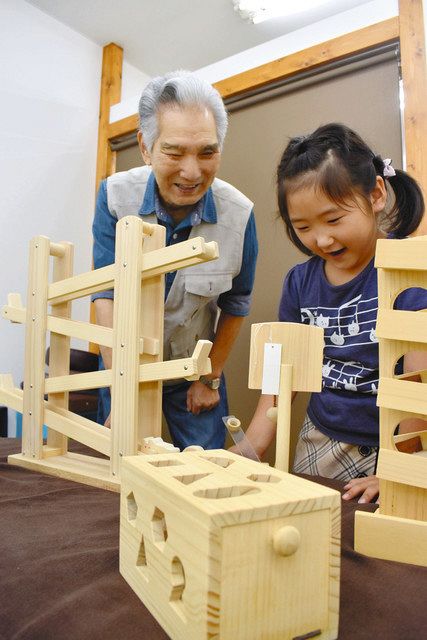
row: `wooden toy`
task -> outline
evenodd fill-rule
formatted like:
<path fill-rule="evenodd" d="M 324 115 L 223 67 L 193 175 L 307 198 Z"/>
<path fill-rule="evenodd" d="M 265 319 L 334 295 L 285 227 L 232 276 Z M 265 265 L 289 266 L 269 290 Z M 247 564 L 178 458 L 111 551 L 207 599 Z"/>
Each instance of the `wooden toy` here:
<path fill-rule="evenodd" d="M 380 507 L 375 513 L 355 512 L 355 549 L 361 553 L 379 558 L 427 566 L 427 422 L 425 431 L 395 435 L 400 421 L 412 417 L 427 419 L 427 370 L 417 372 L 423 382 L 408 381 L 414 374 L 395 375 L 395 363 L 405 354 L 415 351 L 427 351 L 427 315 L 421 311 L 417 312 L 394 310 L 393 305 L 396 298 L 403 290 L 414 287 L 427 288 L 427 235 L 403 240 L 378 240 L 375 262 L 378 272 L 378 315 L 376 332 L 379 342 L 380 379 L 377 403 L 380 408 L 380 447 L 377 470 L 380 481 Z"/>
<path fill-rule="evenodd" d="M 193 380 L 211 371 L 209 356 L 211 342 L 199 340 L 191 357 L 163 362 L 164 273 L 214 259 L 218 256 L 217 243 L 195 238 L 165 248 L 165 227 L 145 223 L 137 216 L 127 216 L 117 223 L 115 264 L 80 275 L 72 276 L 73 247 L 69 242 L 54 243 L 42 235 L 31 240 L 30 251 L 27 308 L 23 308 L 19 294 L 9 294 L 8 306 L 3 307 L 3 316 L 11 321 L 26 324 L 24 391 L 14 387 L 11 377 L 0 377 L 0 402 L 23 414 L 22 453 L 8 457 L 11 464 L 118 491 L 120 482 L 120 463 L 122 456 L 135 454 L 142 449 L 144 437 L 161 435 L 161 380 L 182 378 Z M 104 387 L 112 387 L 111 430 L 68 411 L 68 391 Z M 111 288 L 115 290 L 114 329 L 71 320 L 71 300 Z M 113 348 L 112 370 L 69 375 L 70 336 Z M 67 443 L 70 437 L 103 454 L 103 458 L 68 452 Z M 50 352 L 49 377 L 45 378 L 46 331 L 50 331 Z M 49 257 L 53 256 L 53 281 L 49 283 Z M 42 442 L 42 424 L 48 427 L 47 445 Z"/>
<path fill-rule="evenodd" d="M 299 391 L 321 391 L 322 375 L 323 348 L 324 344 L 322 328 L 305 324 L 273 322 L 252 325 L 251 336 L 249 374 L 248 388 L 263 389 L 263 376 L 266 372 L 265 358 L 268 354 L 265 347 L 280 345 L 278 360 L 278 378 L 277 393 L 272 394 L 278 396 L 278 406 L 268 411 L 268 417 L 277 423 L 275 468 L 288 472 L 289 462 L 290 422 L 291 412 L 292 392 Z"/>
<path fill-rule="evenodd" d="M 242 640 L 314 638 L 337 639 L 339 604 L 340 529 L 340 495 L 334 491 L 223 450 L 126 457 L 122 463 L 120 544 L 120 572 L 173 640 Z"/>

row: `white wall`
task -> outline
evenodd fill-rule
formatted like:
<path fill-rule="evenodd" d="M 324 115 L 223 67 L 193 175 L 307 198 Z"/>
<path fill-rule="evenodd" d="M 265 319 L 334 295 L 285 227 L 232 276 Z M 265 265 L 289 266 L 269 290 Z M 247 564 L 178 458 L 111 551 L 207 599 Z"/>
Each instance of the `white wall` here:
<path fill-rule="evenodd" d="M 371 2 L 341 13 L 301 29 L 217 62 L 206 67 L 197 70 L 197 74 L 211 83 L 215 82 L 253 68 L 328 40 L 365 27 L 398 15 L 398 0 L 372 0 Z M 125 85 L 127 81 L 124 75 L 122 100 L 119 104 L 111 107 L 110 114 L 110 123 L 136 113 L 140 93 L 149 78 L 141 79 L 141 87 L 132 96 L 130 88 Z"/>
<path fill-rule="evenodd" d="M 1 197 L 0 306 L 6 303 L 8 292 L 20 292 L 26 305 L 28 243 L 33 236 L 43 234 L 55 241 L 68 240 L 75 244 L 75 274 L 91 269 L 91 225 L 94 203 L 97 136 L 102 48 L 22 0 L 0 0 L 0 159 Z M 0 373 L 12 372 L 16 385 L 23 379 L 24 326 L 11 324 L 0 318 Z M 74 318 L 89 320 L 88 302 L 73 303 Z M 14 423 L 9 419 L 9 433 L 14 433 Z"/>

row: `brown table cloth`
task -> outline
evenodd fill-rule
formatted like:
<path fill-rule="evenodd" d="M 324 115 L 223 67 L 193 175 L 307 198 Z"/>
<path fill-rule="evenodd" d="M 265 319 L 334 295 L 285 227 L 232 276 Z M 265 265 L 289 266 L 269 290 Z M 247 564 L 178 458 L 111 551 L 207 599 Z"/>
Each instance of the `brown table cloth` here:
<path fill-rule="evenodd" d="M 109 492 L 18 468 L 7 464 L 7 454 L 19 452 L 20 440 L 0 438 L 0 639 L 5 640 L 137 640 L 167 640 L 168 637 L 120 575 L 118 569 L 119 537 L 119 495 Z M 355 503 L 342 503 L 342 552 L 340 622 L 339 640 L 420 640 L 427 637 L 427 568 L 373 559 L 356 554 L 353 549 L 354 511 L 358 508 L 374 511 L 375 505 L 360 506 Z M 323 484 L 339 489 L 343 486 L 337 481 L 321 479 Z"/>

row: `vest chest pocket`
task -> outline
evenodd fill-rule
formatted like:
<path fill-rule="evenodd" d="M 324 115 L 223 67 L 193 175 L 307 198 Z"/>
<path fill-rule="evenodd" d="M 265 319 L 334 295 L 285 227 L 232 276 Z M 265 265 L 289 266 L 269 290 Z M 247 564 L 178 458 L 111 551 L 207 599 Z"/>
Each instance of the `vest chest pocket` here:
<path fill-rule="evenodd" d="M 232 278 L 231 274 L 219 274 L 197 275 L 185 275 L 185 292 L 204 298 L 211 299 L 216 299 L 220 294 L 230 290 L 232 286 Z"/>

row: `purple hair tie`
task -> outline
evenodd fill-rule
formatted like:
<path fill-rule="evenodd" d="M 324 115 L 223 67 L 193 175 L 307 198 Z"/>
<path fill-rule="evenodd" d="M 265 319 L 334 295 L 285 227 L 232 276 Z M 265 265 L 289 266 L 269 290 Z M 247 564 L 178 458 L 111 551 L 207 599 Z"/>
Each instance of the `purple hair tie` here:
<path fill-rule="evenodd" d="M 384 164 L 383 171 L 383 176 L 387 178 L 392 177 L 396 175 L 395 169 L 393 167 L 391 163 L 393 161 L 389 158 L 383 160 L 383 166 Z"/>

